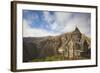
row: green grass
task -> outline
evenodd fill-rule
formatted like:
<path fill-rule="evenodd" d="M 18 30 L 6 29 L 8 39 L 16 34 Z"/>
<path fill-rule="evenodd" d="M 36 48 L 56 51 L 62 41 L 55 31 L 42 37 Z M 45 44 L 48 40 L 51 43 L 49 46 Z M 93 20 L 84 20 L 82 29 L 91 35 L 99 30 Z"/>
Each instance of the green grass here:
<path fill-rule="evenodd" d="M 37 58 L 36 60 L 36 58 L 32 60 L 32 62 L 36 62 L 49 61 L 59 61 L 64 60 L 64 57 L 61 55 L 58 55 L 49 57 L 41 58 Z"/>
<path fill-rule="evenodd" d="M 54 56 L 42 58 L 36 58 L 31 61 L 34 62 L 39 62 L 52 61 L 56 61 L 69 60 L 80 60 L 91 59 L 89 58 L 84 57 L 72 58 L 73 59 L 66 58 L 61 55 L 56 55 L 58 56 Z"/>

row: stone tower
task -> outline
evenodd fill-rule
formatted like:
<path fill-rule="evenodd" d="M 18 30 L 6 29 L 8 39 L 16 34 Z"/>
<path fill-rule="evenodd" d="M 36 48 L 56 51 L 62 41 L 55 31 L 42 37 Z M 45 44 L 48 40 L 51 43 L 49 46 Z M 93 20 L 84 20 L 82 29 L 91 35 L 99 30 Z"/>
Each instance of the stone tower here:
<path fill-rule="evenodd" d="M 78 28 L 77 26 L 73 32 L 72 31 L 72 35 L 73 47 L 73 54 L 74 58 L 80 57 L 81 47 L 81 43 L 80 45 L 81 41 L 81 35 L 82 35 L 79 29 Z"/>
<path fill-rule="evenodd" d="M 75 43 L 76 42 L 80 41 L 81 37 L 81 33 L 79 29 L 78 28 L 77 26 L 74 31 L 72 33 L 72 39 Z"/>

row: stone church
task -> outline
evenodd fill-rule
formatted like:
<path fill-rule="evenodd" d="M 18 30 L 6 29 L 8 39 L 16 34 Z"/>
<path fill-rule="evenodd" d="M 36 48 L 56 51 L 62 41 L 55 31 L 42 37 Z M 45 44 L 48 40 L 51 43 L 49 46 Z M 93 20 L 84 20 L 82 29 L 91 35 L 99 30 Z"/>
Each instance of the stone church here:
<path fill-rule="evenodd" d="M 64 57 L 68 59 L 78 59 L 82 57 L 89 57 L 90 59 L 90 51 L 89 46 L 90 44 L 86 41 L 88 40 L 83 40 L 82 37 L 82 35 L 79 29 L 78 28 L 77 26 L 73 32 L 71 32 L 70 40 L 69 38 L 68 41 L 64 42 L 66 43 L 64 44 L 57 50 L 61 53 L 59 54 L 63 54 Z"/>

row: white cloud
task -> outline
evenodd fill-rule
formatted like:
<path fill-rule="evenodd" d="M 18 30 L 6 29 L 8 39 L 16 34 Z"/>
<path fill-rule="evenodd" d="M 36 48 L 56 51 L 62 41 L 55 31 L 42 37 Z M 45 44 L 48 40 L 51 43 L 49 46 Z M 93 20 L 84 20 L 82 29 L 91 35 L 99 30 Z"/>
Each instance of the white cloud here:
<path fill-rule="evenodd" d="M 61 12 L 55 12 L 56 21 L 60 24 L 58 25 L 63 25 L 61 24 L 66 25 L 65 23 L 69 20 L 72 15 L 72 13 L 68 13 L 64 12 L 63 13 Z"/>
<path fill-rule="evenodd" d="M 68 13 L 62 12 L 64 13 L 60 12 L 53 12 L 55 13 L 51 15 L 50 12 L 46 11 L 45 13 L 45 10 L 43 13 L 44 19 L 48 24 L 46 25 L 50 27 L 48 28 L 52 28 L 50 29 L 53 30 L 55 32 L 61 32 L 61 30 L 65 28 L 66 24 L 72 15 L 72 13 Z"/>
<path fill-rule="evenodd" d="M 55 23 L 56 21 L 58 25 L 56 30 L 59 32 L 59 31 L 62 32 L 65 27 L 66 29 L 66 25 L 67 26 L 69 25 L 67 24 L 69 21 L 72 15 L 72 13 L 68 13 L 62 12 L 64 13 L 60 12 L 55 12 L 55 16 L 56 18 Z M 67 30 L 66 32 L 68 32 Z M 70 29 L 69 28 L 69 30 L 70 30 Z"/>
<path fill-rule="evenodd" d="M 25 37 L 29 37 L 27 36 L 32 37 L 30 36 L 35 37 L 50 36 L 53 36 L 68 32 L 70 32 L 74 30 L 76 26 L 78 27 L 81 32 L 89 36 L 91 35 L 91 30 L 90 32 L 91 28 L 91 27 L 90 23 L 91 25 L 90 21 L 91 23 L 90 19 L 91 20 L 89 16 L 90 16 L 90 15 L 82 13 L 68 13 L 62 12 L 64 13 L 60 12 L 53 12 L 55 13 L 51 15 L 50 12 L 46 11 L 43 12 L 43 18 L 44 16 L 43 20 L 48 23 L 47 24 L 42 26 L 46 26 L 46 27 L 51 29 L 51 31 L 49 31 L 45 29 L 39 28 L 41 29 L 37 28 L 39 29 L 31 27 L 28 25 L 28 23 L 29 21 L 24 20 L 23 23 L 24 27 L 23 25 L 23 34 Z"/>
<path fill-rule="evenodd" d="M 59 31 L 62 31 L 64 33 L 73 31 L 76 27 L 77 26 L 81 32 L 87 35 L 87 36 L 91 36 L 91 21 L 90 16 L 91 15 L 87 14 L 82 13 L 84 14 L 80 13 L 82 14 L 79 13 L 75 14 L 75 13 L 63 13 L 65 14 L 61 13 L 58 13 L 57 15 L 58 19 L 57 19 L 59 23 L 60 20 L 61 24 L 58 25 L 58 29 L 62 29 Z M 73 14 L 73 16 L 71 15 Z"/>
<path fill-rule="evenodd" d="M 51 13 L 47 11 L 44 11 L 43 14 L 44 20 L 49 24 L 51 24 L 52 20 L 53 22 L 54 20 L 55 19 L 53 15 L 49 14 Z"/>
<path fill-rule="evenodd" d="M 78 14 L 73 17 L 75 18 L 71 18 L 73 19 L 68 23 L 76 25 L 75 28 L 77 26 L 80 30 L 81 32 L 89 36 L 91 35 L 91 20 L 88 14 Z"/>
<path fill-rule="evenodd" d="M 51 35 L 54 36 L 59 34 L 56 34 L 52 33 L 45 31 L 47 30 L 40 29 L 32 28 L 29 26 L 27 21 L 25 20 L 23 20 L 23 37 L 38 37 L 51 36 Z"/>

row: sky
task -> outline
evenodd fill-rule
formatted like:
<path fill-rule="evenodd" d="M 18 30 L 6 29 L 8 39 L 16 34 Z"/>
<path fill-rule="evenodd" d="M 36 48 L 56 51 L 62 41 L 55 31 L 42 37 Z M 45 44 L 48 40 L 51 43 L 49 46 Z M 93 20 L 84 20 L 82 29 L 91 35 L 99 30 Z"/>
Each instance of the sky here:
<path fill-rule="evenodd" d="M 47 11 L 31 10 L 23 10 L 22 23 L 23 21 L 23 37 L 39 37 L 50 36 L 54 36 L 62 34 L 68 32 L 74 31 L 76 27 L 77 26 L 82 33 L 88 35 L 86 36 L 91 36 L 91 14 L 89 13 L 84 13 L 80 12 L 82 13 L 76 12 L 64 12 L 60 11 L 62 12 L 56 11 Z"/>

